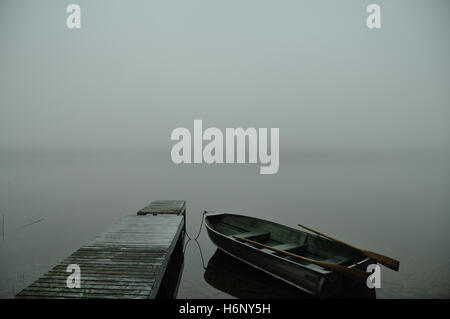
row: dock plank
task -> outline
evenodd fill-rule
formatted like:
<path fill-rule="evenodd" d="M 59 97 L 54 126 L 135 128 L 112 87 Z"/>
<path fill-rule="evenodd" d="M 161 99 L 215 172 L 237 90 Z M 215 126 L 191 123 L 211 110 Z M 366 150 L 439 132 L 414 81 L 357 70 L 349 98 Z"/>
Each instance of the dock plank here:
<path fill-rule="evenodd" d="M 138 210 L 138 215 L 157 214 L 182 214 L 185 209 L 185 201 L 181 200 L 157 200 L 159 201 L 154 201 L 139 211 Z"/>

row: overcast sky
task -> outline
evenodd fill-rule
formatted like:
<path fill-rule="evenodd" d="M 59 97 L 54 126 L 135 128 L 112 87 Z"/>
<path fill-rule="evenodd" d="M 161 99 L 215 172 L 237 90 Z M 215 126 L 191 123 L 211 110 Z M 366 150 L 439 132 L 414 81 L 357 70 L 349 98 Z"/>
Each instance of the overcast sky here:
<path fill-rule="evenodd" d="M 178 126 L 192 128 L 194 119 L 203 119 L 205 127 L 280 127 L 280 152 L 310 148 L 448 147 L 450 143 L 450 36 L 450 1 L 334 1 L 195 0 L 183 1 L 35 1 L 1 0 L 0 5 L 0 147 L 1 151 L 18 150 L 116 149 L 165 150 L 171 149 L 170 132 Z M 370 31 L 366 26 L 366 6 L 373 2 L 380 4 L 382 12 L 382 29 Z M 81 7 L 82 29 L 70 31 L 66 26 L 66 5 L 77 2 Z"/>

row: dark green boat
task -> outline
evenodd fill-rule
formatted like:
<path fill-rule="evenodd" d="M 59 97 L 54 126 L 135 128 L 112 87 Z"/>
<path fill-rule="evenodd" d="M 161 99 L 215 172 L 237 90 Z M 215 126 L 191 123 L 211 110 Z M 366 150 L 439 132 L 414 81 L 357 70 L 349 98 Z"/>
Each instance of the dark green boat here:
<path fill-rule="evenodd" d="M 362 283 L 356 279 L 352 279 L 347 276 L 335 271 L 331 271 L 309 262 L 296 258 L 234 238 L 235 236 L 267 245 L 279 250 L 286 251 L 301 256 L 328 263 L 359 269 L 365 271 L 368 265 L 375 262 L 359 251 L 330 240 L 299 230 L 261 219 L 236 214 L 222 213 L 205 216 L 205 223 L 209 237 L 217 247 L 226 253 L 248 264 L 296 287 L 306 292 L 321 298 L 333 296 L 344 289 Z"/>

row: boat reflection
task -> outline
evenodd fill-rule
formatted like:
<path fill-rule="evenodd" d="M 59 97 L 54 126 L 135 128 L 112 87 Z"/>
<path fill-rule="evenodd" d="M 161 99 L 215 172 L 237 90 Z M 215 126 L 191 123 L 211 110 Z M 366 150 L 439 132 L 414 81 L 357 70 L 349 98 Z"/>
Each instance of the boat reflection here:
<path fill-rule="evenodd" d="M 238 260 L 217 249 L 209 261 L 204 274 L 204 278 L 208 284 L 219 290 L 237 298 L 250 299 L 313 299 L 313 296 L 302 291 L 276 278 Z M 346 298 L 365 299 L 376 299 L 375 289 L 368 289 L 364 283 L 360 287 L 354 287 L 346 290 L 341 294 L 332 297 L 336 299 Z"/>

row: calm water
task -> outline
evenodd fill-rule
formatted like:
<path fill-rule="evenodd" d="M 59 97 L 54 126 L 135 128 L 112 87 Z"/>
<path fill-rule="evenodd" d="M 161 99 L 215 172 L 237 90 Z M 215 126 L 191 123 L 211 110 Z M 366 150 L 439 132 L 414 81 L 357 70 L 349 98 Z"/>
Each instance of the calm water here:
<path fill-rule="evenodd" d="M 382 267 L 382 286 L 376 293 L 378 298 L 450 297 L 449 249 L 450 211 L 450 154 L 441 152 L 390 152 L 342 153 L 310 152 L 280 156 L 280 172 L 271 176 L 258 175 L 259 167 L 250 165 L 227 165 L 219 166 L 173 165 L 166 154 L 136 158 L 97 156 L 73 159 L 42 158 L 0 159 L 0 220 L 4 214 L 4 238 L 0 238 L 0 297 L 9 298 L 36 279 L 65 257 L 107 228 L 123 216 L 134 213 L 154 199 L 187 199 L 187 228 L 191 235 L 197 233 L 203 210 L 208 209 L 240 212 L 293 226 L 301 223 L 361 247 L 382 253 L 400 260 L 400 272 L 394 272 Z M 239 287 L 238 279 L 234 279 L 241 293 L 220 286 L 220 278 L 212 285 L 205 280 L 198 246 L 191 241 L 186 250 L 184 270 L 178 294 L 178 298 L 224 298 L 248 296 L 254 287 Z M 223 263 L 203 228 L 199 241 L 206 265 L 212 256 L 211 265 Z M 230 271 L 238 277 L 250 272 L 246 267 L 237 265 Z M 208 273 L 206 277 L 211 281 L 214 276 Z M 289 288 L 285 289 L 286 296 L 290 296 Z M 282 285 L 275 281 L 272 286 Z"/>

